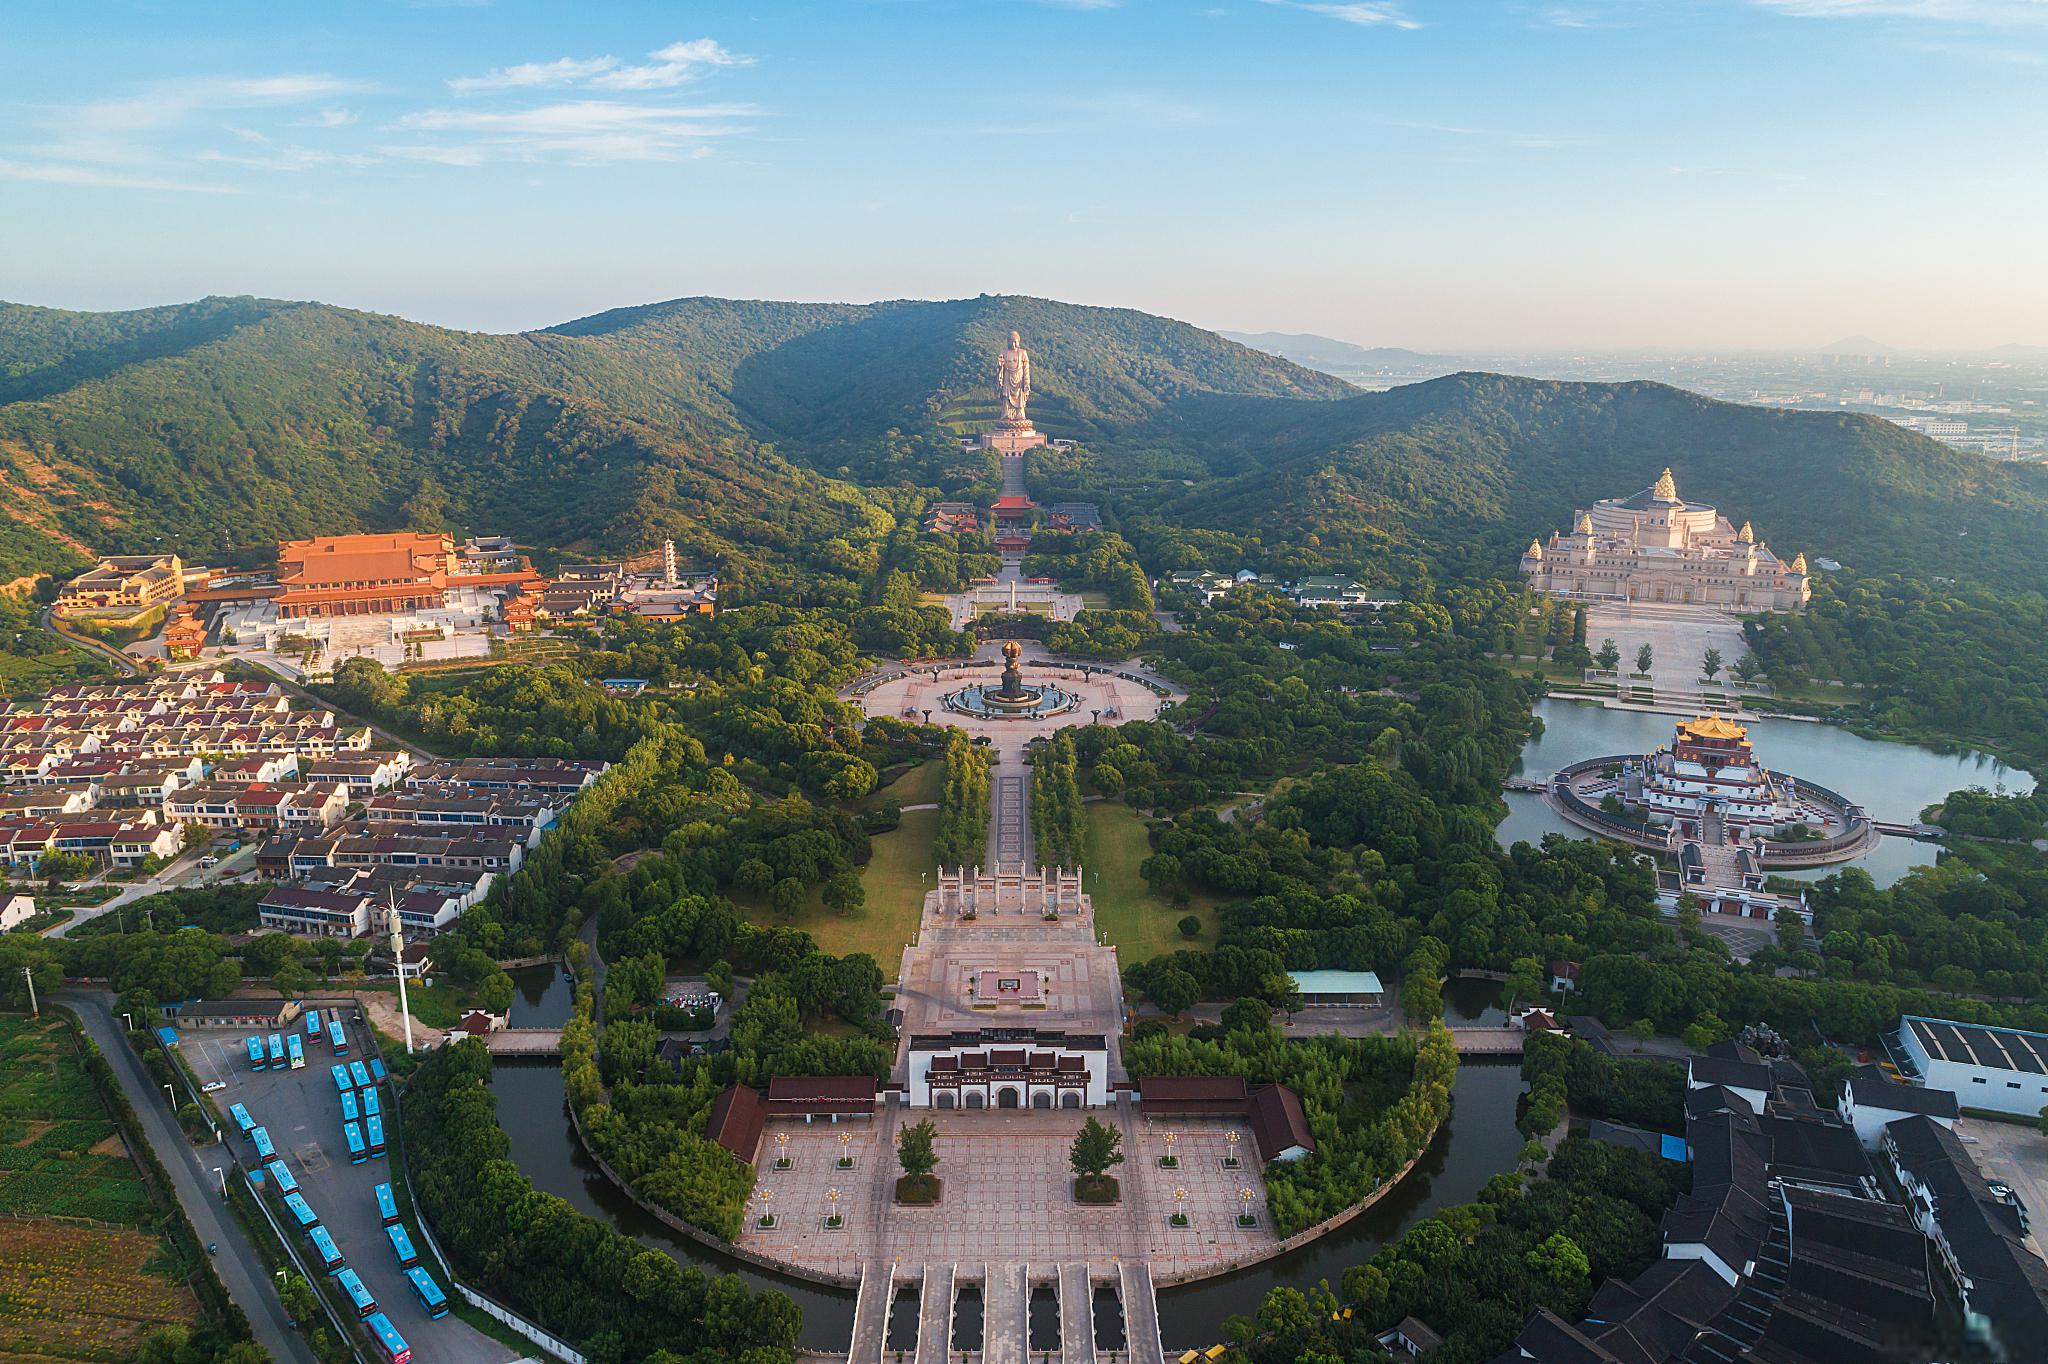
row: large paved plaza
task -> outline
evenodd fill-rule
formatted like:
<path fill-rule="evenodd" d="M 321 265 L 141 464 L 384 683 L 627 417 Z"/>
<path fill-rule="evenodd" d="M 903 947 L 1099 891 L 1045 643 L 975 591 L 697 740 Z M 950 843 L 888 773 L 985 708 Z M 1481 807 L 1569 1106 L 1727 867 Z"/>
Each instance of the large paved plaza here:
<path fill-rule="evenodd" d="M 971 683 L 996 683 L 1002 669 L 998 642 L 983 644 L 971 662 L 898 671 L 857 686 L 849 698 L 858 701 L 869 716 L 889 716 L 951 726 L 988 739 L 1000 749 L 1021 749 L 1029 740 L 1068 726 L 1155 719 L 1168 701 L 1182 699 L 1183 694 L 1134 664 L 1084 665 L 1054 662 L 1037 643 L 1025 642 L 1022 662 L 1026 683 L 1050 683 L 1080 696 L 1080 704 L 1069 711 L 1040 719 L 985 719 L 946 710 L 943 697 Z"/>
<path fill-rule="evenodd" d="M 1127 1103 L 1092 1115 L 1123 1130 L 1126 1163 L 1111 1172 L 1122 1181 L 1122 1201 L 1113 1207 L 1082 1207 L 1071 1198 L 1070 1144 L 1089 1114 L 1065 1111 L 907 1111 L 884 1107 L 876 1119 L 839 1124 L 771 1120 L 760 1148 L 758 1184 L 779 1224 L 773 1231 L 756 1226 L 762 1203 L 752 1203 L 740 1243 L 744 1248 L 830 1274 L 857 1276 L 863 1261 L 916 1265 L 1016 1262 L 1044 1265 L 1085 1262 L 1099 1272 L 1127 1259 L 1148 1262 L 1155 1280 L 1211 1270 L 1276 1243 L 1249 1133 L 1242 1133 L 1243 1167 L 1227 1170 L 1229 1120 L 1190 1118 L 1147 1122 Z M 898 1168 L 893 1145 L 898 1125 L 927 1116 L 935 1123 L 943 1199 L 933 1207 L 901 1207 L 892 1202 Z M 1236 1225 L 1246 1187 L 1259 1224 L 1248 1229 Z M 1178 1169 L 1160 1169 L 1167 1131 L 1174 1132 Z M 845 1228 L 825 1228 L 834 1187 Z M 1169 1226 L 1176 1205 L 1187 1212 L 1189 1227 Z M 792 1168 L 776 1170 L 776 1151 L 787 1151 Z M 852 1171 L 837 1168 L 843 1153 L 855 1160 Z"/>

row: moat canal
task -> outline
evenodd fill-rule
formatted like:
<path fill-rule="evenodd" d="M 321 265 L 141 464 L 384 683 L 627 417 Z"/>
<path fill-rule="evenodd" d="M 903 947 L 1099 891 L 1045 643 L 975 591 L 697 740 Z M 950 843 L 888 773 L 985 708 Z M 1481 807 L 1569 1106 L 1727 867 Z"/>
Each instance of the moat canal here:
<path fill-rule="evenodd" d="M 1767 767 L 1819 783 L 1863 804 L 1877 821 L 1918 822 L 1923 809 L 1944 799 L 1952 791 L 1976 786 L 2020 795 L 2034 789 L 2034 776 L 1987 755 L 1967 750 L 1943 752 L 1925 746 L 1865 739 L 1839 727 L 1791 720 L 1763 719 L 1747 723 L 1757 759 Z M 1607 709 L 1595 703 L 1547 697 L 1534 706 L 1544 731 L 1524 747 L 1517 773 L 1540 780 L 1568 762 L 1615 754 L 1644 754 L 1669 744 L 1678 715 Z M 1537 842 L 1549 831 L 1584 838 L 1585 833 L 1556 814 L 1538 794 L 1509 793 L 1504 797 L 1511 811 L 1496 832 L 1503 848 L 1519 841 Z M 1886 836 L 1875 850 L 1850 864 L 1864 868 L 1881 887 L 1894 883 L 1913 866 L 1933 863 L 1937 850 L 1934 844 Z M 1820 879 L 1840 866 L 1781 873 L 1797 879 Z"/>
<path fill-rule="evenodd" d="M 1172 1350 L 1222 1341 L 1225 1317 L 1254 1312 L 1268 1289 L 1286 1284 L 1306 1289 L 1326 1278 L 1335 1286 L 1345 1268 L 1370 1258 L 1380 1245 L 1441 1207 L 1471 1201 L 1491 1175 L 1514 1168 L 1522 1140 L 1514 1125 L 1516 1105 L 1523 1088 L 1516 1062 L 1467 1060 L 1454 1083 L 1454 1114 L 1409 1177 L 1366 1213 L 1332 1234 L 1286 1256 L 1218 1279 L 1162 1290 L 1160 1307 Z M 562 1197 L 572 1206 L 651 1246 L 715 1273 L 735 1272 L 753 1288 L 783 1291 L 803 1312 L 801 1343 L 807 1348 L 844 1351 L 852 1330 L 853 1293 L 792 1280 L 724 1256 L 669 1229 L 642 1210 L 599 1172 L 579 1143 L 566 1111 L 560 1066 L 552 1062 L 499 1060 L 491 1083 L 500 1122 L 510 1138 L 512 1158 L 539 1190 Z M 515 969 L 514 1025 L 557 1026 L 568 1017 L 571 990 L 560 968 L 544 966 Z M 1456 981 L 1463 988 L 1455 1013 L 1478 1019 L 1491 1005 L 1492 982 Z"/>

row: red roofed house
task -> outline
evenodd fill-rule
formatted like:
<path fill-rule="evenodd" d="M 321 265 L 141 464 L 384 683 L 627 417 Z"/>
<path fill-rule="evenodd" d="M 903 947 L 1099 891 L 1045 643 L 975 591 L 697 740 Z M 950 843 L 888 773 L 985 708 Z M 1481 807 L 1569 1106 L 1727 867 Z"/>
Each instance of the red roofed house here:
<path fill-rule="evenodd" d="M 729 1151 L 740 1160 L 751 1164 L 755 1158 L 766 1116 L 766 1109 L 758 1092 L 748 1086 L 735 1086 L 724 1091 L 716 1097 L 709 1113 L 705 1134 L 707 1139 Z"/>
<path fill-rule="evenodd" d="M 1139 1109 L 1146 1118 L 1186 1116 L 1242 1117 L 1247 1121 L 1263 1162 L 1301 1159 L 1317 1150 L 1298 1097 L 1289 1087 L 1277 1084 L 1250 1085 L 1240 1076 L 1143 1076 L 1137 1080 Z"/>

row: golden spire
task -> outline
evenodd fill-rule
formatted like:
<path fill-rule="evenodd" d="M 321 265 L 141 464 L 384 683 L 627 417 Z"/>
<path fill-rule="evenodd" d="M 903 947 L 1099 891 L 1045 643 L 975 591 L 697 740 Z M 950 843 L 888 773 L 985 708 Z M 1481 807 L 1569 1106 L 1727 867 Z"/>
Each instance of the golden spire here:
<path fill-rule="evenodd" d="M 1678 501 L 1672 469 L 1665 467 L 1653 488 L 1653 496 L 1659 500 Z"/>
<path fill-rule="evenodd" d="M 1591 535 L 1594 529 L 1590 513 L 1582 510 L 1574 527 L 1575 533 L 1583 535 Z"/>
<path fill-rule="evenodd" d="M 1803 551 L 1796 555 L 1790 566 L 1790 573 L 1804 575 L 1810 571 Z"/>
<path fill-rule="evenodd" d="M 1543 557 L 1543 550 L 1540 542 L 1533 537 L 1526 556 L 1540 559 Z"/>
<path fill-rule="evenodd" d="M 1739 543 L 1754 543 L 1755 537 L 1752 525 L 1749 521 L 1745 521 L 1738 533 L 1736 538 Z"/>

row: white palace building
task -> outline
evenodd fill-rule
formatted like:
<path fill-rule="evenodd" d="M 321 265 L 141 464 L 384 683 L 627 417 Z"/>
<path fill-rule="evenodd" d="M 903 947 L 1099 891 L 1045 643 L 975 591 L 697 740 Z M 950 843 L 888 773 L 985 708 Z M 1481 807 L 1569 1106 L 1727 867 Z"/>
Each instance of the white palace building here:
<path fill-rule="evenodd" d="M 1758 539 L 1747 521 L 1738 530 L 1712 506 L 1680 498 L 1668 467 L 1653 485 L 1626 499 L 1604 499 L 1579 512 L 1570 534 L 1553 534 L 1548 542 L 1532 541 L 1521 562 L 1521 571 L 1537 591 L 1556 596 L 1595 601 L 1709 605 L 1744 611 L 1790 611 L 1802 608 L 1811 596 L 1807 563 L 1803 552 L 1787 564 Z"/>

